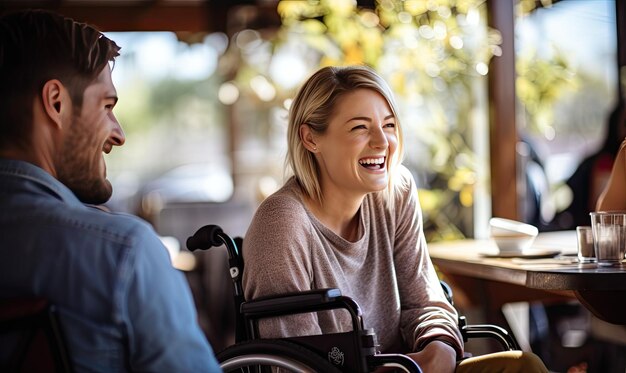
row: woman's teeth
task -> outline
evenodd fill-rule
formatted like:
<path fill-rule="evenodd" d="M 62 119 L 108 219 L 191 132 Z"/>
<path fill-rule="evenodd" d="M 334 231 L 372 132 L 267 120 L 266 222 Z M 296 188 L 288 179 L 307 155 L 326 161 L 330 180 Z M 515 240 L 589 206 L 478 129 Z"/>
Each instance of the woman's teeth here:
<path fill-rule="evenodd" d="M 385 160 L 384 156 L 379 158 L 368 158 L 359 160 L 360 165 L 361 165 L 367 168 L 375 168 L 379 169 L 383 167 Z"/>

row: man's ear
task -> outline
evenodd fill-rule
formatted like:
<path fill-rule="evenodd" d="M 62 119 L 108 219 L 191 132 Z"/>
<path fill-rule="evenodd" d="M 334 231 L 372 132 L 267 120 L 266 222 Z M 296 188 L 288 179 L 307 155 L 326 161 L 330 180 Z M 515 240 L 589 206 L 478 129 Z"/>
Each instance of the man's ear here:
<path fill-rule="evenodd" d="M 47 115 L 56 125 L 60 130 L 63 126 L 63 118 L 70 109 L 71 111 L 71 102 L 68 91 L 60 81 L 56 79 L 53 79 L 46 82 L 43 87 L 41 94 L 43 107 L 44 111 Z"/>
<path fill-rule="evenodd" d="M 308 150 L 316 154 L 318 150 L 315 135 L 308 124 L 301 124 L 299 128 L 299 135 L 304 147 Z"/>

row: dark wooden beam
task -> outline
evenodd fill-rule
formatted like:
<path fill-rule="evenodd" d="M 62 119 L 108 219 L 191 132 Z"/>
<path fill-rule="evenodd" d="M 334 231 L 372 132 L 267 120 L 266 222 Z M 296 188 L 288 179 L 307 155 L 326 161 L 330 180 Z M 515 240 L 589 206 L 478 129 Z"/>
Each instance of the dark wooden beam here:
<path fill-rule="evenodd" d="M 0 12 L 29 8 L 38 8 L 52 10 L 71 18 L 94 25 L 102 31 L 152 31 L 201 32 L 226 31 L 227 13 L 231 2 L 214 2 L 204 1 L 185 3 L 158 1 L 104 2 L 85 2 L 77 3 L 58 0 L 52 1 L 16 1 L 6 0 L 0 2 Z"/>
<path fill-rule="evenodd" d="M 489 99 L 490 149 L 492 212 L 493 216 L 519 220 L 517 188 L 516 153 L 517 136 L 515 118 L 515 79 L 514 20 L 514 0 L 487 0 L 489 26 L 499 30 L 502 36 L 502 55 L 491 60 L 488 78 Z"/>

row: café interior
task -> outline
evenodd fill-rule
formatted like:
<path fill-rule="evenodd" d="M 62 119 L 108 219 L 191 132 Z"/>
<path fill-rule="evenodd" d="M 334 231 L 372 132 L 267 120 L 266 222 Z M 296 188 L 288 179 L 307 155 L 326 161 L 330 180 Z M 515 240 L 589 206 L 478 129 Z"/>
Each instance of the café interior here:
<path fill-rule="evenodd" d="M 535 352 L 553 372 L 625 372 L 626 363 L 626 281 L 624 267 L 611 270 L 612 280 L 596 270 L 582 289 L 578 276 L 576 226 L 590 226 L 590 213 L 608 177 L 617 149 L 626 135 L 624 100 L 626 53 L 626 2 L 619 0 L 192 0 L 1 0 L 0 13 L 22 8 L 47 8 L 96 26 L 123 48 L 112 72 L 120 100 L 115 112 L 128 138 L 124 147 L 106 156 L 109 178 L 115 191 L 106 208 L 139 216 L 152 224 L 171 254 L 173 265 L 184 273 L 192 290 L 201 327 L 216 352 L 234 343 L 235 315 L 226 249 L 189 252 L 184 242 L 200 227 L 215 223 L 231 236 L 243 237 L 258 205 L 285 182 L 286 119 L 289 106 L 298 86 L 320 66 L 368 64 L 389 81 L 400 106 L 405 134 L 405 164 L 416 180 L 424 219 L 424 231 L 438 275 L 452 286 L 456 308 L 474 324 L 498 324 L 511 331 L 521 349 Z M 559 250 L 557 256 L 514 259 L 474 255 L 458 259 L 455 253 L 496 249 L 491 237 L 491 218 L 502 218 L 534 226 L 539 233 L 533 244 Z M 467 348 L 477 355 L 494 350 L 490 341 L 470 341 Z M 605 311 L 608 296 L 619 311 Z"/>

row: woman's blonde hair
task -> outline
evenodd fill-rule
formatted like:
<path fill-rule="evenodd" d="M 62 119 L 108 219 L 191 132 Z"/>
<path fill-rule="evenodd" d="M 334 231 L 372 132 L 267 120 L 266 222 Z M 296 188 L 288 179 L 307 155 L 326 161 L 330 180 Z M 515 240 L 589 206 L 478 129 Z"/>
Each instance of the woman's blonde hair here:
<path fill-rule="evenodd" d="M 364 66 L 350 66 L 346 67 L 324 67 L 313 74 L 303 85 L 299 90 L 290 107 L 288 123 L 288 145 L 287 162 L 305 195 L 321 203 L 323 199 L 319 178 L 319 169 L 314 155 L 304 147 L 300 134 L 300 126 L 305 123 L 315 132 L 321 134 L 325 132 L 333 115 L 336 104 L 339 98 L 358 89 L 371 89 L 384 97 L 396 119 L 396 126 L 398 145 L 393 157 L 388 163 L 387 169 L 389 176 L 389 183 L 385 191 L 387 202 L 391 202 L 397 186 L 395 171 L 402 160 L 403 152 L 403 143 L 402 130 L 394 98 L 391 90 L 387 83 L 371 68 Z"/>

